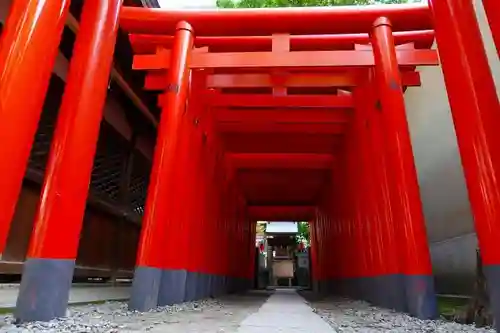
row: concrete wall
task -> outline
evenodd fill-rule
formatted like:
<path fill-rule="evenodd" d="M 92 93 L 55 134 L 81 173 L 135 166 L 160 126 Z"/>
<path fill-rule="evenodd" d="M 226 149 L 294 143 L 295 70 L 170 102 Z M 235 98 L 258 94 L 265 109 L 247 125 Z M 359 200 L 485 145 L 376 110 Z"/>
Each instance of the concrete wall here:
<path fill-rule="evenodd" d="M 407 112 L 424 209 L 438 291 L 444 293 L 469 293 L 472 287 L 475 265 L 475 251 L 477 243 L 460 160 L 448 100 L 440 67 L 420 68 L 422 80 L 422 87 L 408 89 L 406 93 Z M 486 19 L 483 7 L 480 0 L 474 0 L 490 63 L 497 85 L 497 91 L 500 96 L 500 64 Z"/>

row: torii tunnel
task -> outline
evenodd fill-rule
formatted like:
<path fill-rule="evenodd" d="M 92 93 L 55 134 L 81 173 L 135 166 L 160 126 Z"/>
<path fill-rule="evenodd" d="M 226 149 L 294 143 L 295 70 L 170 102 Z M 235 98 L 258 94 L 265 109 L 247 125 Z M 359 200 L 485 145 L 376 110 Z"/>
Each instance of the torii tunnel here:
<path fill-rule="evenodd" d="M 430 5 L 390 5 L 386 6 L 228 10 L 166 10 L 123 6 L 121 0 L 85 0 L 46 171 L 23 274 L 15 315 L 19 321 L 48 320 L 65 314 L 79 241 L 118 27 L 128 32 L 134 53 L 133 70 L 147 72 L 144 89 L 156 92 L 161 112 L 140 238 L 129 308 L 144 311 L 160 306 L 253 288 L 256 220 L 311 222 L 312 275 L 316 290 L 368 301 L 376 305 L 406 312 L 419 318 L 436 318 L 437 310 L 430 256 L 404 101 L 405 88 L 422 84 L 416 66 L 442 66 L 473 216 L 496 320 L 500 322 L 500 171 L 499 102 L 470 0 L 430 0 Z M 5 159 L 0 164 L 0 254 L 4 249 L 60 37 L 70 0 L 15 0 L 3 31 L 0 55 L 0 155 Z M 499 42 L 499 1 L 489 0 L 487 9 L 493 34 Z M 175 237 L 175 251 L 166 245 Z M 436 40 L 439 50 L 431 48 Z"/>

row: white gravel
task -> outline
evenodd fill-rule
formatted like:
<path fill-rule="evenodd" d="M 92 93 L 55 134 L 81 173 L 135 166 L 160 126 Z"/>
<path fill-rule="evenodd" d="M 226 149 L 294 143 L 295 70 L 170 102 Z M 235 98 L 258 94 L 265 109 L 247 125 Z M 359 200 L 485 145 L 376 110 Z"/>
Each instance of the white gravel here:
<path fill-rule="evenodd" d="M 6 315 L 0 316 L 0 333 L 10 333 L 21 332 L 26 333 L 37 332 L 49 333 L 102 332 L 110 333 L 115 332 L 145 332 L 153 330 L 157 326 L 175 322 L 175 316 L 169 316 L 172 314 L 182 312 L 200 312 L 207 307 L 214 308 L 221 307 L 220 303 L 215 300 L 201 300 L 203 301 L 192 302 L 158 308 L 149 312 L 143 313 L 132 311 L 128 311 L 126 302 L 109 302 L 97 305 L 87 305 L 70 307 L 68 311 L 68 316 L 64 318 L 56 319 L 49 322 L 36 322 L 19 325 L 14 325 L 14 319 L 12 315 Z"/>
<path fill-rule="evenodd" d="M 447 332 L 451 333 L 460 332 L 495 333 L 495 329 L 483 328 L 477 328 L 473 326 L 460 324 L 441 320 L 421 320 L 410 316 L 385 309 L 378 308 L 371 306 L 367 303 L 362 301 L 342 300 L 337 299 L 310 303 L 316 312 L 338 332 L 350 333 L 353 332 L 365 333 L 388 332 L 396 333 L 429 332 Z"/>

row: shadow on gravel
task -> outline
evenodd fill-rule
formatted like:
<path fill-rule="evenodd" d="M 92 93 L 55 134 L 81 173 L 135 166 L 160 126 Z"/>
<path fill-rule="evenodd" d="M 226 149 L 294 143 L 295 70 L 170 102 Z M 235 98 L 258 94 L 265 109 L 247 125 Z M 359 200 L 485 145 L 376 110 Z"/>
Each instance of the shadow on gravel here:
<path fill-rule="evenodd" d="M 250 290 L 252 291 L 222 295 L 216 299 L 225 304 L 232 304 L 239 303 L 237 304 L 248 303 L 256 303 L 260 304 L 259 306 L 267 301 L 267 299 L 275 292 L 268 290 Z"/>
<path fill-rule="evenodd" d="M 316 293 L 311 290 L 298 290 L 297 293 L 304 298 L 307 302 L 311 303 L 315 302 L 319 302 L 324 300 L 329 296 L 325 295 L 322 295 L 318 293 Z"/>

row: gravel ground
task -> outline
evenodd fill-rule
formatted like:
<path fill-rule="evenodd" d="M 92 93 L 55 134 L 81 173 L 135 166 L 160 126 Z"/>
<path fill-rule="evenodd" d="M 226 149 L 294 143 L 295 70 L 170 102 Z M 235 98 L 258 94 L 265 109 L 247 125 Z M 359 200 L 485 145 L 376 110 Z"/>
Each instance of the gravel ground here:
<path fill-rule="evenodd" d="M 13 315 L 6 315 L 0 316 L 0 333 L 14 332 L 33 333 L 43 332 L 48 333 L 77 333 L 81 332 L 104 333 L 118 332 L 122 333 L 143 332 L 184 333 L 201 333 L 236 332 L 240 322 L 248 315 L 258 310 L 268 297 L 268 293 L 258 293 L 241 296 L 230 295 L 217 300 L 204 300 L 159 308 L 149 312 L 143 313 L 128 311 L 126 302 L 109 302 L 104 304 L 94 305 L 74 306 L 69 308 L 67 317 L 47 322 L 36 322 L 15 326 Z"/>
<path fill-rule="evenodd" d="M 142 313 L 128 311 L 126 302 L 109 302 L 104 304 L 79 306 L 70 307 L 67 317 L 45 323 L 29 323 L 17 326 L 13 324 L 14 320 L 11 314 L 0 316 L 0 333 L 14 332 L 75 333 L 83 332 L 108 333 L 114 332 L 127 333 L 141 332 L 172 333 L 233 333 L 237 332 L 239 325 L 245 318 L 258 310 L 271 294 L 267 292 L 253 292 L 243 295 L 229 295 L 217 300 L 205 300 L 160 308 L 150 312 Z M 494 329 L 484 329 L 440 320 L 432 321 L 419 320 L 406 315 L 383 309 L 373 307 L 364 302 L 339 299 L 331 299 L 315 300 L 303 295 L 310 300 L 310 305 L 336 332 L 343 333 L 357 332 L 362 333 L 390 332 L 394 333 L 441 332 L 473 332 L 494 333 Z"/>
<path fill-rule="evenodd" d="M 496 331 L 492 329 L 481 328 L 440 320 L 420 320 L 407 315 L 384 309 L 374 307 L 365 302 L 340 299 L 324 299 L 320 301 L 311 301 L 310 305 L 314 310 L 338 332 L 350 333 L 353 332 L 365 333 L 388 332 L 396 333 L 439 332 L 447 332 L 451 333 L 460 332 L 495 333 Z"/>

